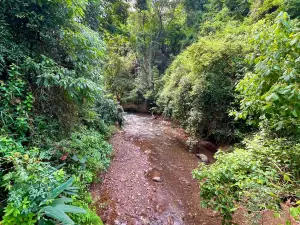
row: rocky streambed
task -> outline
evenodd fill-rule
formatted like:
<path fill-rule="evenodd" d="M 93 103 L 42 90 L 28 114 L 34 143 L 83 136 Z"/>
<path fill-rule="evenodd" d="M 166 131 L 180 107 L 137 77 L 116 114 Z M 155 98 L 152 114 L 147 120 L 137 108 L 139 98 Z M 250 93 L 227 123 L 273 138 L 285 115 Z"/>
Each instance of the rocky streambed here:
<path fill-rule="evenodd" d="M 182 129 L 173 127 L 171 123 L 160 118 L 156 119 L 146 114 L 129 114 L 125 116 L 125 126 L 121 131 L 114 135 L 111 141 L 114 148 L 114 156 L 109 171 L 101 177 L 102 182 L 92 186 L 92 194 L 97 203 L 97 209 L 106 224 L 110 225 L 125 224 L 194 224 L 196 225 L 203 224 L 211 225 L 220 224 L 220 218 L 210 210 L 199 208 L 200 203 L 198 182 L 192 178 L 192 170 L 197 167 L 199 160 L 195 154 L 189 153 L 186 144 L 185 144 L 187 137 Z M 204 152 L 211 161 L 212 159 L 212 153 Z"/>

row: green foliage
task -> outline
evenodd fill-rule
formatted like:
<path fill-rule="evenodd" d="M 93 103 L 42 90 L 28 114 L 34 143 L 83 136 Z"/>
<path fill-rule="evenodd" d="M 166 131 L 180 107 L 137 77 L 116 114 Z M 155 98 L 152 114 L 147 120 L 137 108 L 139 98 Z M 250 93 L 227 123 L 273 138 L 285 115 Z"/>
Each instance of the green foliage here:
<path fill-rule="evenodd" d="M 0 121 L 1 133 L 4 134 L 6 133 L 17 138 L 21 140 L 26 140 L 26 134 L 30 128 L 30 114 L 32 109 L 33 103 L 33 97 L 32 92 L 28 91 L 28 87 L 23 79 L 20 73 L 20 69 L 16 65 L 12 65 L 8 72 L 9 79 L 5 82 L 0 80 L 0 96 L 1 94 L 0 103 Z"/>
<path fill-rule="evenodd" d="M 25 153 L 25 149 L 23 147 L 21 143 L 17 142 L 14 140 L 10 138 L 4 136 L 0 136 L 0 153 L 1 153 L 0 157 L 11 156 L 15 153 Z"/>
<path fill-rule="evenodd" d="M 147 100 L 156 100 L 158 94 L 158 90 L 156 87 L 156 82 L 161 79 L 162 75 L 166 69 L 173 55 L 177 55 L 180 51 L 185 37 L 183 25 L 184 25 L 186 15 L 184 11 L 184 7 L 181 1 L 172 1 L 160 0 L 158 1 L 140 1 L 136 3 L 137 10 L 130 13 L 127 21 L 128 25 L 124 30 L 129 32 L 129 44 L 133 53 L 125 54 L 119 53 L 112 57 L 118 59 L 111 62 L 123 63 L 121 62 L 134 54 L 133 63 L 130 60 L 126 62 L 125 66 L 117 77 L 120 84 L 124 79 L 124 77 L 129 77 L 129 84 L 127 87 L 131 92 L 126 101 L 132 103 L 140 102 L 143 103 Z M 129 72 L 125 70 L 123 70 L 133 65 L 135 70 Z M 124 83 L 118 87 L 126 91 L 126 87 Z M 118 73 L 118 67 L 116 66 L 113 74 Z M 134 83 L 130 80 L 135 78 Z M 124 60 L 121 56 L 125 56 Z M 126 75 L 123 75 L 125 71 Z"/>
<path fill-rule="evenodd" d="M 100 217 L 93 211 L 89 209 L 87 209 L 86 213 L 81 215 L 81 216 L 76 215 L 77 221 L 78 224 L 93 225 L 104 225 Z"/>
<path fill-rule="evenodd" d="M 115 96 L 118 101 L 123 101 L 127 98 L 129 94 L 135 87 L 134 83 L 136 75 L 134 74 L 135 68 L 134 69 L 135 63 L 135 58 L 129 46 L 130 44 L 127 37 L 123 35 L 108 35 L 107 39 L 107 47 L 108 53 L 105 64 L 104 68 L 104 72 L 105 84 L 107 90 Z"/>
<path fill-rule="evenodd" d="M 15 206 L 11 203 L 6 207 L 4 211 L 5 213 L 3 217 L 3 219 L 0 223 L 0 224 L 7 225 L 13 225 L 17 224 L 28 225 L 32 225 L 36 224 L 37 220 L 34 214 L 32 213 L 30 213 L 26 215 L 22 215 L 19 209 L 14 207 Z M 22 206 L 23 207 L 27 207 L 26 203 L 26 199 L 24 203 Z"/>
<path fill-rule="evenodd" d="M 292 217 L 296 219 L 298 222 L 300 219 L 300 205 L 299 207 L 300 202 L 298 201 L 297 200 L 296 205 L 295 207 L 291 207 L 290 209 L 290 213 Z"/>
<path fill-rule="evenodd" d="M 263 25 L 259 23 L 260 29 L 255 28 L 254 35 L 252 42 L 258 50 L 249 55 L 249 60 L 255 67 L 253 72 L 249 72 L 238 84 L 237 89 L 241 94 L 241 113 L 237 113 L 238 117 L 246 119 L 248 115 L 250 122 L 261 122 L 261 126 L 266 126 L 270 129 L 289 135 L 299 132 L 300 104 L 298 103 L 300 97 L 299 84 L 300 80 L 298 75 L 300 71 L 299 65 L 300 47 L 300 36 L 299 29 L 295 23 L 289 21 L 289 16 L 285 13 L 281 13 L 277 18 L 274 25 Z"/>
<path fill-rule="evenodd" d="M 262 19 L 264 17 L 273 17 L 274 13 L 276 17 L 276 15 L 281 8 L 282 11 L 285 1 L 286 0 L 265 0 L 267 1 L 254 0 L 252 3 L 251 7 L 251 11 L 250 14 L 253 19 L 256 20 Z"/>
<path fill-rule="evenodd" d="M 246 148 L 236 148 L 230 153 L 218 152 L 216 156 L 217 162 L 210 166 L 202 165 L 193 173 L 196 178 L 200 180 L 201 189 L 200 193 L 203 202 L 203 206 L 212 208 L 218 211 L 222 214 L 224 222 L 230 224 L 233 212 L 241 206 L 246 208 L 249 212 L 256 213 L 262 210 L 267 209 L 279 210 L 282 199 L 289 198 L 289 196 L 295 196 L 300 197 L 298 180 L 300 175 L 299 167 L 300 163 L 299 152 L 300 145 L 296 142 L 281 138 L 273 139 L 262 133 L 257 135 L 252 139 L 245 140 Z"/>
<path fill-rule="evenodd" d="M 240 207 L 245 208 L 250 214 L 252 223 L 259 221 L 260 212 L 266 209 L 280 211 L 280 205 L 282 201 L 290 200 L 294 206 L 290 208 L 291 215 L 298 220 L 298 208 L 296 202 L 300 198 L 299 187 L 299 142 L 297 138 L 299 134 L 299 107 L 298 103 L 299 97 L 298 89 L 299 77 L 298 59 L 299 55 L 299 45 L 298 41 L 299 31 L 297 21 L 291 21 L 287 13 L 279 13 L 274 24 L 270 21 L 278 14 L 277 10 L 283 7 L 283 1 L 254 1 L 251 7 L 251 17 L 257 19 L 265 14 L 266 18 L 252 25 L 253 31 L 248 33 L 251 47 L 246 62 L 250 64 L 244 68 L 240 72 L 247 70 L 246 76 L 237 82 L 237 90 L 239 95 L 234 102 L 240 104 L 240 111 L 232 113 L 238 117 L 246 119 L 250 125 L 260 125 L 260 132 L 253 137 L 244 141 L 244 146 L 236 147 L 230 152 L 218 152 L 215 157 L 217 161 L 212 165 L 201 165 L 193 173 L 196 178 L 200 180 L 202 202 L 204 207 L 212 208 L 220 212 L 223 217 L 223 224 L 232 224 L 232 214 Z M 221 24 L 211 23 L 206 27 L 213 27 L 216 37 Z M 222 57 L 221 62 L 225 61 L 228 57 Z M 202 86 L 200 90 L 206 90 Z M 184 102 L 190 100 L 185 98 Z M 253 20 L 248 20 L 247 23 Z"/>
<path fill-rule="evenodd" d="M 110 124 L 114 124 L 116 121 L 123 120 L 122 111 L 123 113 L 123 111 L 120 105 L 119 105 L 113 100 L 105 96 L 101 96 L 99 95 L 96 100 L 95 103 L 94 109 L 97 114 L 105 123 Z"/>
<path fill-rule="evenodd" d="M 102 1 L 82 0 L 77 1 L 65 0 L 49 1 L 43 0 L 37 1 L 5 0 L 0 2 L 0 29 L 1 33 L 0 48 L 0 162 L 0 180 L 1 184 L 0 201 L 5 210 L 0 212 L 1 224 L 35 224 L 42 216 L 49 221 L 40 221 L 40 224 L 73 223 L 66 213 L 84 211 L 69 205 L 56 204 L 58 196 L 49 196 L 49 192 L 56 190 L 70 176 L 76 177 L 76 185 L 80 187 L 77 200 L 84 202 L 85 198 L 80 194 L 87 190 L 87 183 L 90 183 L 98 170 L 102 170 L 108 166 L 111 147 L 104 140 L 111 132 L 106 123 L 112 124 L 117 119 L 110 114 L 109 110 L 114 111 L 117 107 L 105 98 L 102 92 L 103 81 L 102 74 L 105 45 L 98 31 L 103 10 L 91 12 L 93 5 L 101 9 Z M 64 170 L 55 168 L 63 161 L 59 158 L 64 152 L 60 148 L 66 149 L 70 145 L 74 150 L 68 149 L 70 155 L 77 156 L 78 160 L 68 158 Z M 79 132 L 75 133 L 73 129 L 84 125 L 98 129 L 86 131 L 91 137 L 86 136 Z M 96 110 L 100 108 L 97 96 L 102 96 L 101 104 L 111 107 L 107 111 L 101 110 L 101 117 L 105 118 L 105 123 L 99 116 Z M 85 205 L 85 209 L 97 225 L 101 221 L 89 206 Z M 86 162 L 83 162 L 85 148 L 90 149 L 86 156 Z"/>
<path fill-rule="evenodd" d="M 73 221 L 64 213 L 86 213 L 82 208 L 64 204 L 72 202 L 72 199 L 61 196 L 63 192 L 70 195 L 76 193 L 77 188 L 71 186 L 74 180 L 72 177 L 67 182 L 62 183 L 66 176 L 65 172 L 62 169 L 58 170 L 53 167 L 48 163 L 41 162 L 36 158 L 32 158 L 27 155 L 21 155 L 20 153 L 16 152 L 13 157 L 6 158 L 7 161 L 13 163 L 14 170 L 4 175 L 1 181 L 1 185 L 6 189 L 9 190 L 8 203 L 4 211 L 5 213 L 1 222 L 1 224 L 6 225 L 20 223 L 35 224 L 37 220 L 43 220 L 47 221 L 51 218 L 67 224 L 74 224 Z M 31 151 L 32 154 L 37 153 Z"/>
<path fill-rule="evenodd" d="M 299 14 L 300 2 L 299 0 L 285 0 L 284 4 L 285 8 L 285 9 L 291 17 L 292 18 L 299 18 Z"/>
<path fill-rule="evenodd" d="M 123 34 L 124 32 L 124 27 L 127 21 L 128 15 L 129 14 L 128 10 L 130 6 L 131 5 L 127 2 L 120 0 L 108 0 L 104 2 L 103 1 L 104 9 L 104 16 L 101 17 L 99 21 L 101 25 L 99 27 L 103 32 L 107 32 L 113 34 Z"/>
<path fill-rule="evenodd" d="M 233 38 L 229 36 L 216 39 L 210 36 L 206 38 L 202 38 L 179 55 L 169 68 L 164 78 L 165 83 L 159 99 L 159 105 L 164 109 L 164 114 L 177 120 L 193 135 L 221 142 L 232 138 L 233 134 L 232 125 L 227 114 L 230 104 L 234 99 L 233 91 L 234 87 L 234 81 L 237 77 L 243 65 L 242 59 L 244 46 L 242 37 Z"/>
<path fill-rule="evenodd" d="M 58 148 L 60 150 L 58 154 L 57 158 L 62 158 L 64 155 L 68 157 L 65 159 L 67 170 L 71 173 L 75 173 L 82 178 L 82 182 L 91 183 L 95 175 L 95 173 L 107 169 L 110 162 L 109 158 L 112 150 L 111 145 L 108 144 L 100 133 L 94 130 L 90 130 L 83 128 L 80 131 L 72 133 L 70 138 L 62 140 L 54 145 L 53 151 L 57 152 Z"/>
<path fill-rule="evenodd" d="M 73 205 L 83 208 L 87 211 L 86 212 L 85 214 L 72 214 L 71 217 L 73 221 L 77 224 L 94 225 L 103 225 L 103 223 L 100 217 L 98 216 L 97 215 L 93 207 L 90 207 L 90 204 L 92 204 L 92 198 L 90 193 L 89 192 L 81 193 L 82 197 L 81 199 L 75 198 L 74 197 Z"/>
<path fill-rule="evenodd" d="M 74 23 L 68 29 L 62 30 L 61 36 L 63 36 L 61 45 L 64 46 L 68 55 L 66 61 L 71 63 L 73 65 L 78 77 L 83 77 L 87 79 L 91 79 L 93 81 L 99 81 L 101 76 L 100 75 L 101 69 L 102 59 L 104 55 L 104 44 L 100 37 L 98 33 L 83 25 L 78 23 Z"/>
<path fill-rule="evenodd" d="M 106 171 L 110 161 L 111 147 L 105 139 L 113 132 L 109 126 L 117 121 L 122 125 L 122 110 L 113 99 L 121 103 L 128 102 L 143 103 L 147 101 L 156 106 L 156 99 L 166 115 L 178 121 L 193 136 L 209 139 L 218 143 L 236 140 L 236 135 L 245 132 L 240 127 L 247 127 L 241 122 L 235 122 L 228 114 L 229 110 L 235 111 L 236 116 L 247 120 L 251 126 L 257 125 L 269 135 L 262 133 L 247 141 L 245 148 L 238 148 L 229 154 L 219 153 L 215 164 L 211 167 L 203 166 L 193 173 L 202 183 L 201 195 L 206 205 L 220 211 L 226 222 L 230 222 L 232 214 L 240 204 L 253 212 L 268 208 L 278 209 L 279 202 L 289 198 L 299 200 L 299 144 L 293 138 L 299 134 L 299 26 L 296 20 L 291 21 L 286 13 L 281 13 L 274 24 L 270 22 L 283 10 L 289 12 L 292 19 L 299 17 L 299 0 L 200 0 L 158 1 L 146 0 L 136 1 L 136 10 L 130 10 L 133 5 L 120 0 L 97 1 L 91 0 L 65 0 L 45 1 L 2 0 L 0 4 L 0 147 L 0 179 L 1 185 L 0 202 L 4 202 L 5 210 L 0 212 L 3 224 L 35 224 L 39 220 L 40 224 L 104 224 L 95 213 L 87 186 L 93 181 L 97 172 Z M 299 204 L 294 203 L 290 211 L 295 218 L 299 217 Z M 78 193 L 71 198 L 61 198 L 62 191 L 71 194 Z M 73 177 L 75 187 L 69 187 L 73 180 L 65 181 L 68 177 Z M 244 57 L 249 52 L 249 57 L 245 66 Z M 236 83 L 239 96 L 233 91 Z M 114 94 L 112 98 L 104 89 Z M 246 39 L 251 39 L 250 44 L 246 45 Z M 72 212 L 81 212 L 82 214 L 67 214 Z"/>
<path fill-rule="evenodd" d="M 54 87 L 58 87 L 64 90 L 68 93 L 71 98 L 78 100 L 84 96 L 88 99 L 92 99 L 96 92 L 100 90 L 99 86 L 89 78 L 81 77 L 76 77 L 77 75 L 75 71 L 66 69 L 66 68 L 60 66 L 51 59 L 46 57 L 42 55 L 40 62 L 35 62 L 32 58 L 27 58 L 23 66 L 27 75 L 33 78 L 36 78 L 36 83 L 41 87 L 45 88 L 46 90 Z"/>
<path fill-rule="evenodd" d="M 21 214 L 27 214 L 33 212 L 37 212 L 39 208 L 39 204 L 43 201 L 50 191 L 56 187 L 61 184 L 65 177 L 65 173 L 61 170 L 57 170 L 48 163 L 40 162 L 38 159 L 30 157 L 26 154 L 22 155 L 16 152 L 13 157 L 9 158 L 9 161 L 13 162 L 14 170 L 6 174 L 2 178 L 1 183 L 9 192 L 8 202 L 12 202 L 15 208 L 22 209 Z M 30 204 L 26 207 L 22 207 L 24 199 L 28 200 Z"/>
<path fill-rule="evenodd" d="M 39 217 L 43 217 L 40 221 L 40 223 L 43 223 L 43 221 L 51 222 L 56 225 L 55 221 L 57 221 L 64 224 L 75 224 L 74 221 L 65 213 L 85 213 L 86 211 L 82 208 L 70 205 L 66 205 L 66 203 L 69 203 L 73 201 L 71 198 L 67 198 L 62 196 L 60 198 L 56 198 L 64 191 L 69 194 L 73 194 L 75 189 L 71 186 L 74 180 L 75 179 L 71 178 L 69 180 L 54 189 L 49 193 L 47 198 L 40 204 L 40 207 L 42 207 L 39 211 Z M 50 218 L 55 220 L 51 220 L 47 219 Z M 48 202 L 52 202 L 49 205 Z"/>

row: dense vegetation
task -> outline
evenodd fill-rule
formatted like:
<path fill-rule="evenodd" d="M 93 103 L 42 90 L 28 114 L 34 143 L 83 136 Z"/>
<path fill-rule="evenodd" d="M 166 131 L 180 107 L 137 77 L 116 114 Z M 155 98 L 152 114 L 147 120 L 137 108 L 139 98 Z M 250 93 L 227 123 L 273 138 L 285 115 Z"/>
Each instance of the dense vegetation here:
<path fill-rule="evenodd" d="M 103 224 L 94 211 L 88 185 L 95 180 L 96 174 L 106 170 L 110 161 L 111 146 L 105 141 L 111 135 L 113 122 L 120 121 L 116 102 L 123 104 L 147 105 L 153 113 L 161 113 L 179 123 L 190 134 L 189 145 L 195 145 L 202 139 L 211 141 L 217 145 L 230 144 L 235 145 L 226 152 L 221 151 L 216 154 L 217 161 L 212 165 L 200 165 L 193 173 L 200 183 L 203 206 L 213 208 L 221 213 L 224 224 L 231 224 L 233 214 L 239 206 L 247 210 L 253 221 L 259 220 L 260 211 L 271 209 L 280 212 L 280 203 L 289 201 L 291 216 L 300 221 L 300 143 L 300 49 L 299 0 L 138 0 L 130 2 L 119 0 L 3 0 L 0 4 L 0 167 L 0 213 L 2 225 L 29 224 Z"/>
<path fill-rule="evenodd" d="M 126 22 L 118 23 L 110 41 L 108 64 L 105 75 L 107 88 L 113 92 L 123 104 L 132 103 L 138 104 L 147 103 L 153 112 L 162 113 L 176 121 L 190 134 L 189 145 L 195 145 L 202 139 L 211 141 L 218 145 L 232 143 L 237 145 L 225 152 L 216 153 L 217 162 L 212 165 L 202 165 L 192 173 L 200 182 L 203 206 L 212 208 L 223 214 L 223 223 L 230 224 L 235 210 L 241 206 L 249 212 L 252 221 L 258 221 L 260 212 L 266 209 L 280 210 L 280 203 L 289 200 L 291 204 L 291 215 L 298 219 L 300 213 L 299 172 L 300 163 L 299 158 L 300 101 L 299 77 L 300 37 L 299 28 L 300 2 L 296 0 L 254 0 L 250 1 L 238 0 L 188 0 L 168 1 L 137 1 L 134 9 L 128 11 Z"/>
<path fill-rule="evenodd" d="M 0 49 L 0 202 L 0 224 L 6 225 L 27 224 L 102 224 L 101 220 L 96 214 L 93 208 L 88 186 L 96 177 L 96 173 L 106 170 L 110 162 L 111 147 L 106 141 L 112 131 L 110 127 L 117 119 L 117 112 L 116 103 L 107 97 L 107 93 L 103 89 L 103 62 L 105 55 L 105 44 L 100 32 L 100 22 L 101 16 L 104 12 L 97 1 L 71 1 L 67 0 L 43 1 L 3 0 L 0 4 L 0 28 L 1 32 Z"/>

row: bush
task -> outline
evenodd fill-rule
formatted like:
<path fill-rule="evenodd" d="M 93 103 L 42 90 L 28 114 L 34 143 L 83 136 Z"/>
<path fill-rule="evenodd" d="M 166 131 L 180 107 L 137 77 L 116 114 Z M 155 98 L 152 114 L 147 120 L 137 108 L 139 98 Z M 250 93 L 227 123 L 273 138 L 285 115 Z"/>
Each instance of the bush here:
<path fill-rule="evenodd" d="M 212 166 L 202 165 L 193 172 L 195 178 L 199 179 L 201 188 L 200 194 L 202 199 L 202 206 L 213 208 L 221 213 L 226 224 L 230 224 L 234 211 L 241 206 L 246 208 L 250 212 L 257 215 L 257 212 L 267 209 L 279 210 L 281 201 L 289 198 L 294 199 L 300 198 L 299 186 L 300 170 L 300 144 L 295 141 L 291 141 L 283 138 L 269 138 L 264 132 L 256 135 L 251 139 L 245 141 L 245 148 L 236 148 L 230 153 L 219 151 L 215 157 L 217 161 Z"/>
<path fill-rule="evenodd" d="M 224 35 L 220 34 L 220 37 L 216 38 L 209 36 L 202 38 L 196 43 L 189 47 L 175 59 L 167 71 L 164 80 L 164 86 L 157 104 L 163 109 L 164 114 L 178 121 L 188 130 L 190 134 L 218 142 L 227 142 L 234 138 L 234 131 L 233 120 L 229 118 L 228 112 L 234 99 L 234 83 L 243 67 L 242 59 L 243 55 L 243 36 L 232 37 L 229 35 Z"/>
<path fill-rule="evenodd" d="M 70 138 L 62 140 L 54 144 L 51 150 L 54 154 L 52 157 L 57 160 L 58 159 L 66 163 L 66 170 L 71 174 L 76 174 L 82 178 L 81 181 L 84 181 L 86 183 L 91 183 L 97 172 L 103 171 L 107 169 L 110 162 L 110 155 L 112 150 L 112 146 L 106 142 L 102 134 L 94 130 L 90 130 L 83 127 L 77 132 L 72 133 Z"/>
<path fill-rule="evenodd" d="M 220 152 L 216 154 L 216 161 L 212 166 L 202 165 L 194 171 L 194 176 L 200 180 L 201 189 L 200 193 L 203 200 L 203 206 L 212 208 L 219 211 L 222 215 L 224 224 L 232 224 L 232 215 L 237 208 L 242 207 L 249 211 L 253 217 L 257 217 L 262 210 L 269 209 L 279 211 L 281 202 L 289 200 L 292 205 L 290 211 L 292 216 L 299 219 L 300 211 L 299 203 L 300 194 L 299 190 L 300 166 L 300 145 L 298 140 L 299 132 L 299 106 L 298 102 L 299 96 L 299 66 L 297 62 L 299 58 L 299 31 L 297 21 L 290 21 L 288 14 L 281 12 L 273 24 L 264 20 L 258 21 L 250 35 L 251 43 L 254 47 L 252 53 L 248 55 L 247 60 L 250 64 L 247 69 L 248 73 L 237 83 L 237 91 L 241 94 L 238 98 L 241 110 L 233 113 L 239 118 L 246 119 L 250 125 L 259 125 L 261 131 L 252 138 L 244 141 L 245 147 L 237 147 L 230 153 Z M 267 0 L 265 6 L 275 3 Z M 254 222 L 259 218 L 251 218 Z"/>
<path fill-rule="evenodd" d="M 110 124 L 111 125 L 118 121 L 123 120 L 123 118 L 122 114 L 123 110 L 121 106 L 113 100 L 106 96 L 102 95 L 98 95 L 95 102 L 94 109 L 94 110 L 97 114 L 106 124 Z"/>
<path fill-rule="evenodd" d="M 72 214 L 71 217 L 74 220 L 75 224 L 94 225 L 103 225 L 103 223 L 101 219 L 96 213 L 94 209 L 94 207 L 91 207 L 92 203 L 92 198 L 90 192 L 84 191 L 81 193 L 80 194 L 80 198 L 76 197 L 74 199 L 73 205 L 80 207 L 86 210 L 86 213 L 84 214 Z"/>
<path fill-rule="evenodd" d="M 11 171 L 5 174 L 0 174 L 0 184 L 9 192 L 6 206 L 1 224 L 6 225 L 12 225 L 21 223 L 34 224 L 41 219 L 44 207 L 57 207 L 50 204 L 53 199 L 49 198 L 51 191 L 56 190 L 61 186 L 66 179 L 67 175 L 63 169 L 57 169 L 47 162 L 43 162 L 37 157 L 43 155 L 44 151 L 39 150 L 38 148 L 26 149 L 20 144 L 18 144 L 9 138 L 1 137 L 0 141 L 1 157 L 1 168 Z M 112 148 L 102 138 L 100 133 L 89 131 L 85 137 L 82 133 L 74 133 L 72 137 L 79 138 L 76 146 L 73 142 L 72 148 L 76 148 L 78 156 L 72 158 L 65 167 L 65 170 L 76 175 L 74 184 L 78 188 L 69 188 L 68 193 L 77 191 L 77 195 L 73 197 L 74 201 L 72 205 L 81 207 L 79 208 L 62 205 L 60 210 L 64 210 L 63 206 L 74 212 L 81 212 L 85 209 L 86 214 L 74 215 L 71 218 L 80 224 L 101 225 L 103 224 L 101 220 L 89 206 L 92 202 L 90 195 L 86 190 L 87 184 L 92 182 L 96 172 L 107 167 L 109 162 L 108 154 Z M 83 157 L 78 153 L 84 149 L 90 151 L 91 155 L 86 152 Z M 101 155 L 99 152 L 99 147 L 108 152 Z M 62 220 L 69 220 L 63 216 Z M 54 214 L 53 218 L 58 219 Z M 98 151 L 94 148 L 98 146 Z M 52 213 L 47 216 L 52 216 Z"/>
<path fill-rule="evenodd" d="M 20 68 L 15 65 L 11 65 L 8 74 L 8 78 L 5 82 L 0 79 L 0 117 L 1 115 L 0 124 L 0 134 L 7 134 L 14 137 L 19 140 L 26 141 L 28 136 L 28 133 L 31 127 L 31 120 L 30 116 L 32 113 L 33 101 L 33 97 L 32 93 L 28 90 L 29 88 L 27 84 L 24 80 L 24 76 L 20 75 Z"/>
<path fill-rule="evenodd" d="M 54 189 L 65 181 L 66 175 L 63 170 L 58 170 L 50 165 L 50 163 L 41 162 L 38 158 L 31 157 L 27 154 L 23 154 L 16 152 L 13 155 L 6 158 L 4 163 L 9 163 L 8 166 L 10 165 L 14 168 L 2 177 L 0 181 L 2 186 L 9 191 L 7 202 L 8 204 L 5 209 L 5 213 L 1 224 L 6 225 L 20 224 L 25 221 L 29 224 L 35 224 L 38 218 L 38 212 L 40 209 L 40 205 L 47 197 L 50 191 Z"/>
<path fill-rule="evenodd" d="M 0 3 L 0 28 L 2 36 L 0 42 L 0 188 L 0 212 L 1 224 L 7 225 L 24 224 L 36 224 L 39 220 L 41 224 L 73 224 L 72 220 L 64 212 L 84 212 L 86 211 L 64 203 L 72 202 L 72 199 L 55 199 L 61 195 L 58 190 L 62 191 L 72 183 L 67 178 L 72 177 L 76 178 L 76 184 L 79 188 L 75 203 L 81 202 L 87 212 L 86 220 L 77 220 L 78 223 L 87 224 L 90 218 L 89 224 L 102 224 L 100 220 L 89 206 L 90 202 L 84 196 L 87 190 L 87 184 L 93 180 L 95 173 L 107 169 L 111 148 L 104 138 L 111 134 L 111 130 L 107 124 L 116 119 L 110 116 L 108 111 L 102 110 L 100 119 L 95 106 L 97 95 L 102 95 L 102 102 L 108 101 L 111 110 L 117 108 L 100 92 L 103 85 L 101 72 L 103 67 L 104 50 L 104 43 L 99 34 L 89 27 L 89 21 L 98 19 L 100 14 L 96 12 L 88 15 L 89 19 L 85 18 L 85 11 L 92 1 L 37 1 L 7 0 Z M 89 127 L 73 133 L 74 128 L 84 126 Z M 48 194 L 54 192 L 58 194 L 54 197 Z M 64 154 L 70 154 L 69 158 Z M 43 217 L 44 222 L 40 221 Z"/>
<path fill-rule="evenodd" d="M 300 35 L 298 23 L 290 21 L 289 17 L 287 13 L 280 13 L 273 25 L 263 25 L 261 21 L 254 29 L 253 33 L 254 37 L 251 43 L 256 47 L 256 51 L 249 55 L 248 60 L 254 67 L 254 71 L 247 73 L 243 79 L 238 83 L 237 88 L 241 95 L 241 112 L 235 113 L 239 118 L 248 119 L 249 122 L 259 124 L 263 127 L 267 127 L 278 134 L 293 135 L 300 132 L 299 120 L 300 118 L 300 109 L 299 98 L 300 94 L 299 87 L 299 76 L 300 68 L 298 63 L 300 55 Z"/>

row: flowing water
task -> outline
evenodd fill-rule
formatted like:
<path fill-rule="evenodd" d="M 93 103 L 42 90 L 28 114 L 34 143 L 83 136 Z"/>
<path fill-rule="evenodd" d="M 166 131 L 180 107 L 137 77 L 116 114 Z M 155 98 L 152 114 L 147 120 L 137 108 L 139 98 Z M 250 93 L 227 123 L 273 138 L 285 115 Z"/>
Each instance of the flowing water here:
<path fill-rule="evenodd" d="M 187 137 L 183 130 L 160 118 L 156 119 L 146 114 L 129 114 L 125 116 L 126 121 L 123 129 L 114 135 L 111 140 L 114 150 L 113 158 L 109 170 L 100 177 L 101 182 L 92 185 L 91 190 L 97 212 L 101 217 L 106 225 L 217 225 L 221 224 L 221 219 L 219 215 L 210 210 L 200 208 L 199 186 L 197 181 L 192 178 L 192 170 L 196 168 L 199 162 L 195 154 L 189 153 L 186 143 Z M 263 215 L 260 225 L 272 225 L 285 224 L 285 219 L 289 217 L 288 212 L 286 217 L 281 219 L 274 219 L 272 212 L 266 210 Z M 243 215 L 243 210 L 238 210 L 234 217 L 235 222 L 240 225 L 245 225 L 250 224 Z M 206 154 L 211 161 L 213 161 L 212 153 L 204 149 L 200 152 Z"/>
<path fill-rule="evenodd" d="M 102 180 L 99 184 L 95 184 L 92 188 L 92 194 L 97 203 L 97 209 L 106 224 L 111 225 L 116 224 L 158 224 L 156 225 L 168 224 L 181 225 L 179 224 L 211 225 L 220 224 L 220 219 L 211 211 L 199 208 L 200 203 L 198 182 L 192 178 L 192 170 L 196 168 L 199 162 L 196 156 L 188 152 L 188 149 L 185 143 L 187 138 L 183 130 L 176 127 L 173 127 L 171 123 L 160 118 L 156 119 L 148 115 L 134 114 L 129 114 L 125 116 L 125 124 L 123 130 L 114 135 L 111 141 L 114 148 L 114 156 L 109 171 L 103 175 Z M 209 159 L 213 155 L 207 152 Z"/>

